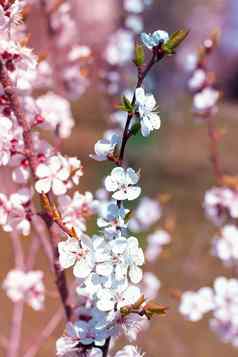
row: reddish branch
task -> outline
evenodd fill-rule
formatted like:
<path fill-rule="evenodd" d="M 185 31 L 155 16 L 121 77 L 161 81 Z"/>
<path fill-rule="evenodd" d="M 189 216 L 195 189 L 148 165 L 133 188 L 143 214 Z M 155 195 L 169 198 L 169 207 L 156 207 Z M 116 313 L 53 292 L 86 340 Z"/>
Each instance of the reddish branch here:
<path fill-rule="evenodd" d="M 29 162 L 33 180 L 35 182 L 37 178 L 36 176 L 37 160 L 34 150 L 32 139 L 31 128 L 30 124 L 26 117 L 21 105 L 15 88 L 9 76 L 7 71 L 2 62 L 0 62 L 0 82 L 7 97 L 11 105 L 12 110 L 16 118 L 19 125 L 23 131 L 23 137 L 25 148 L 25 155 Z M 63 224 L 59 219 L 53 219 L 55 218 L 48 213 L 50 212 L 45 212 L 41 216 L 49 230 L 51 243 L 54 254 L 55 261 L 54 264 L 56 280 L 56 284 L 58 289 L 65 312 L 67 319 L 70 320 L 71 316 L 71 308 L 68 302 L 68 289 L 64 273 L 59 268 L 58 256 L 57 241 L 55 235 L 53 236 L 52 227 L 55 221 L 67 235 L 69 231 Z M 41 201 L 43 202 L 44 196 L 40 194 Z"/>
<path fill-rule="evenodd" d="M 218 134 L 216 129 L 214 125 L 213 117 L 211 116 L 207 118 L 207 122 L 208 134 L 210 142 L 210 159 L 212 166 L 214 175 L 218 182 L 218 183 L 222 182 L 223 174 L 223 172 L 221 166 L 219 151 L 218 144 Z"/>

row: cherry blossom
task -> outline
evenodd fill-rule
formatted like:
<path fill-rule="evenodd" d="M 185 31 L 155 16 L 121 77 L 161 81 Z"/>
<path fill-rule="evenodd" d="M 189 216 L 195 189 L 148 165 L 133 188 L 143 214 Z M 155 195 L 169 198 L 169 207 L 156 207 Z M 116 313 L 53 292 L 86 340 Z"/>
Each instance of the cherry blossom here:
<path fill-rule="evenodd" d="M 144 1 L 142 0 L 124 0 L 124 9 L 129 12 L 137 13 L 141 13 L 144 9 Z"/>
<path fill-rule="evenodd" d="M 115 356 L 116 357 L 141 357 L 145 356 L 145 354 L 141 352 L 140 352 L 138 348 L 132 345 L 126 345 L 123 349 L 117 352 Z"/>
<path fill-rule="evenodd" d="M 121 29 L 114 33 L 109 40 L 109 42 L 105 52 L 105 57 L 109 64 L 113 65 L 117 65 L 121 66 L 129 61 L 133 58 L 134 43 L 133 42 L 133 36 L 131 32 L 123 29 Z"/>
<path fill-rule="evenodd" d="M 147 298 L 154 299 L 157 297 L 161 284 L 160 280 L 158 279 L 156 275 L 150 272 L 144 272 L 143 277 L 143 279 L 141 283 L 141 290 L 142 290 L 145 297 Z"/>
<path fill-rule="evenodd" d="M 66 195 L 59 196 L 58 200 L 59 206 L 58 208 L 61 213 L 63 221 L 66 225 L 70 229 L 74 227 L 76 231 L 79 236 L 86 230 L 86 223 L 89 218 L 96 212 L 98 205 L 98 201 L 94 200 L 93 196 L 91 192 L 85 192 L 85 194 L 80 194 L 78 191 L 74 192 L 73 197 Z"/>
<path fill-rule="evenodd" d="M 3 287 L 6 292 L 8 296 L 13 302 L 17 302 L 23 300 L 31 306 L 35 310 L 39 310 L 43 308 L 44 302 L 44 296 L 45 290 L 44 285 L 42 280 L 43 278 L 43 273 L 40 271 L 30 271 L 26 273 L 20 270 L 11 270 L 7 275 L 3 283 Z"/>
<path fill-rule="evenodd" d="M 160 45 L 167 42 L 169 38 L 169 34 L 166 32 L 161 30 L 157 30 L 151 34 L 148 34 L 143 32 L 141 35 L 141 39 L 143 43 L 148 49 L 152 49 L 152 48 Z"/>
<path fill-rule="evenodd" d="M 137 88 L 135 93 L 136 97 L 136 103 L 139 114 L 141 121 L 141 131 L 142 135 L 146 137 L 150 135 L 151 131 L 160 129 L 161 122 L 160 118 L 156 111 L 156 102 L 154 96 L 150 94 L 145 94 L 145 92 L 143 88 Z"/>
<path fill-rule="evenodd" d="M 114 199 L 119 200 L 134 200 L 139 197 L 139 196 L 141 192 L 141 188 L 137 186 L 133 186 L 138 183 L 139 179 L 139 175 L 131 168 L 129 168 L 125 170 L 121 167 L 117 167 L 112 170 L 111 175 L 106 177 L 105 182 L 105 188 L 110 192 L 114 192 L 112 196 Z"/>
<path fill-rule="evenodd" d="M 212 88 L 207 87 L 201 92 L 197 93 L 194 97 L 194 101 L 193 103 L 195 111 L 203 113 L 204 112 L 211 110 L 216 104 L 220 96 L 219 91 L 216 90 Z"/>
<path fill-rule="evenodd" d="M 129 286 L 129 287 L 121 291 L 114 291 L 111 289 L 104 289 L 99 291 L 97 295 L 98 299 L 97 306 L 99 310 L 104 311 L 108 311 L 113 310 L 116 306 L 117 310 L 124 306 L 135 303 L 140 298 L 141 294 L 140 290 L 138 287 L 134 286 Z"/>
<path fill-rule="evenodd" d="M 207 216 L 211 219 L 213 223 L 218 224 L 223 223 L 227 216 L 227 215 L 233 218 L 238 218 L 238 194 L 236 191 L 226 187 L 215 187 L 205 192 L 204 202 L 204 206 Z"/>
<path fill-rule="evenodd" d="M 193 91 L 196 91 L 201 89 L 205 82 L 206 78 L 206 72 L 201 69 L 196 69 L 198 70 L 194 71 L 193 75 L 190 79 L 188 83 L 189 89 Z"/>
<path fill-rule="evenodd" d="M 69 178 L 70 174 L 68 167 L 63 166 L 63 161 L 59 155 L 58 156 L 54 156 L 49 159 L 47 164 L 39 164 L 36 170 L 36 174 L 38 178 L 38 180 L 35 185 L 36 191 L 40 193 L 48 193 L 51 189 L 55 195 L 61 195 L 66 193 L 67 189 L 65 182 Z"/>
<path fill-rule="evenodd" d="M 165 245 L 169 244 L 171 240 L 171 237 L 169 233 L 164 230 L 158 230 L 148 236 L 147 241 L 148 241 L 148 245 L 145 252 L 146 259 L 150 262 L 151 262 L 155 261 L 157 257 L 161 254 L 164 245 Z"/>
<path fill-rule="evenodd" d="M 156 201 L 148 197 L 143 197 L 140 202 L 137 208 L 134 210 L 132 218 L 129 221 L 128 225 L 130 230 L 134 232 L 138 232 L 147 230 L 148 229 L 154 224 L 158 221 L 161 216 L 161 208 L 159 202 Z"/>
<path fill-rule="evenodd" d="M 212 290 L 209 288 L 202 288 L 197 292 L 193 292 L 189 291 L 184 293 L 182 296 L 181 303 L 179 309 L 181 314 L 185 315 L 186 318 L 192 321 L 196 321 L 200 320 L 203 316 L 204 314 L 213 309 L 214 305 L 214 299 Z"/>
<path fill-rule="evenodd" d="M 230 225 L 226 225 L 222 228 L 221 235 L 216 237 L 215 238 L 213 242 L 213 253 L 218 257 L 227 265 L 237 264 L 238 260 L 238 228 L 234 225 L 228 224 Z"/>
<path fill-rule="evenodd" d="M 107 131 L 109 132 L 106 132 L 103 138 L 103 139 L 97 141 L 95 145 L 95 154 L 97 155 L 91 155 L 92 158 L 98 161 L 103 161 L 108 159 L 108 155 L 112 155 L 115 149 L 120 142 L 120 138 L 116 133 L 112 131 Z"/>
<path fill-rule="evenodd" d="M 11 146 L 12 148 L 11 140 L 13 139 L 12 122 L 7 117 L 1 116 L 0 125 L 0 152 L 1 156 L 0 157 L 0 165 L 6 165 L 9 163 L 11 156 Z"/>
<path fill-rule="evenodd" d="M 78 278 L 85 278 L 89 275 L 93 268 L 95 263 L 94 257 L 93 246 L 92 241 L 86 235 L 82 235 L 79 240 L 73 238 L 69 238 L 65 241 L 59 242 L 58 246 L 59 254 L 59 259 L 62 269 L 66 269 L 74 265 L 73 271 L 74 275 Z"/>
<path fill-rule="evenodd" d="M 53 130 L 63 139 L 67 138 L 71 135 L 72 129 L 74 126 L 74 120 L 71 112 L 70 103 L 65 99 L 51 92 L 44 95 L 37 98 L 36 104 L 39 109 L 41 114 L 44 119 L 43 123 L 43 127 L 49 128 Z"/>
<path fill-rule="evenodd" d="M 3 227 L 6 232 L 11 232 L 15 229 L 20 233 L 27 236 L 30 232 L 31 226 L 30 222 L 31 216 L 30 202 L 32 197 L 31 192 L 28 188 L 22 188 L 17 192 L 11 195 L 10 195 L 8 203 L 8 211 L 7 220 Z"/>
<path fill-rule="evenodd" d="M 69 355 L 69 353 L 73 353 L 78 351 L 77 345 L 79 344 L 79 341 L 67 336 L 66 336 L 59 338 L 56 342 L 56 355 L 59 356 L 65 356 L 66 354 Z"/>

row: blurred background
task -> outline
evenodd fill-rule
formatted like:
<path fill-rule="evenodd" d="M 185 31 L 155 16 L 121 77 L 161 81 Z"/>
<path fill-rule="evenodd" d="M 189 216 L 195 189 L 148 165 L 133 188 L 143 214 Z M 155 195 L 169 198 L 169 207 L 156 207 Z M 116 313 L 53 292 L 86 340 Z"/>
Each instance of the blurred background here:
<path fill-rule="evenodd" d="M 145 195 L 153 197 L 160 193 L 168 193 L 173 196 L 169 208 L 170 212 L 176 219 L 176 225 L 171 244 L 154 265 L 146 266 L 147 271 L 153 271 L 161 281 L 160 302 L 170 306 L 167 316 L 153 319 L 151 327 L 138 341 L 138 345 L 151 357 L 165 356 L 178 357 L 209 357 L 213 354 L 219 357 L 227 355 L 234 357 L 238 352 L 228 344 L 221 343 L 218 337 L 210 330 L 206 319 L 196 323 L 185 321 L 177 311 L 178 303 L 171 296 L 171 290 L 176 289 L 183 291 L 211 285 L 217 275 L 232 276 L 233 272 L 223 266 L 216 258 L 211 256 L 211 240 L 214 228 L 205 218 L 202 206 L 204 192 L 215 183 L 209 161 L 208 140 L 206 126 L 201 122 L 195 122 L 192 117 L 192 101 L 186 89 L 187 74 L 184 70 L 185 55 L 196 50 L 216 26 L 221 29 L 221 41 L 210 62 L 217 72 L 219 87 L 224 93 L 219 109 L 217 125 L 227 131 L 220 145 L 223 167 L 227 173 L 237 173 L 238 131 L 238 0 L 155 0 L 153 6 L 145 14 L 145 30 L 149 32 L 159 28 L 171 32 L 184 27 L 190 29 L 190 35 L 176 55 L 163 61 L 153 73 L 153 81 L 147 82 L 157 97 L 160 105 L 162 124 L 161 130 L 146 140 L 140 136 L 131 140 L 127 148 L 126 157 L 130 164 L 142 170 L 141 182 Z M 94 144 L 110 126 L 108 119 L 109 113 L 107 99 L 96 81 L 78 101 L 73 101 L 72 106 L 76 122 L 76 126 L 70 139 L 63 141 L 63 151 L 70 155 L 77 155 L 82 161 L 85 172 L 80 184 L 80 191 L 89 190 L 93 192 L 101 185 L 101 181 L 110 166 L 89 159 L 89 154 L 93 152 Z M 103 48 L 106 38 L 116 27 L 121 15 L 116 0 L 74 0 L 81 40 L 87 45 Z M 52 315 L 57 308 L 58 300 L 48 296 L 46 309 L 39 314 L 26 307 L 24 336 L 28 342 L 35 338 L 39 325 L 44 326 L 50 313 Z M 13 264 L 11 246 L 8 237 L 1 233 L 1 241 L 0 280 L 2 281 Z M 1 325 L 6 334 L 9 327 L 11 303 L 5 296 L 4 292 L 0 291 L 1 311 Z M 52 357 L 55 352 L 55 340 L 62 332 L 62 324 L 47 341 L 37 356 L 42 357 Z M 44 50 L 44 37 L 40 34 L 42 27 L 37 22 L 37 14 L 31 20 L 33 46 Z M 46 273 L 47 283 L 53 291 L 53 279 L 47 268 L 48 263 L 45 257 L 38 255 L 38 264 Z M 133 86 L 134 70 L 132 66 L 126 87 Z M 97 68 L 91 65 L 92 77 L 96 76 Z M 23 238 L 27 247 L 29 238 Z"/>

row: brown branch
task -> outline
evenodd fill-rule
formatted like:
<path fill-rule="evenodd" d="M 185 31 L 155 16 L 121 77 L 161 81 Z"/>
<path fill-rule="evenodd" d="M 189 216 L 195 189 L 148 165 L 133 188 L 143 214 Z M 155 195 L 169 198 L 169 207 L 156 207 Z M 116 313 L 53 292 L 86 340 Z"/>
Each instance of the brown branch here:
<path fill-rule="evenodd" d="M 218 183 L 222 183 L 223 173 L 221 166 L 219 151 L 218 144 L 218 140 L 216 127 L 214 125 L 214 117 L 210 116 L 206 118 L 207 123 L 208 135 L 210 142 L 210 159 L 214 175 Z"/>

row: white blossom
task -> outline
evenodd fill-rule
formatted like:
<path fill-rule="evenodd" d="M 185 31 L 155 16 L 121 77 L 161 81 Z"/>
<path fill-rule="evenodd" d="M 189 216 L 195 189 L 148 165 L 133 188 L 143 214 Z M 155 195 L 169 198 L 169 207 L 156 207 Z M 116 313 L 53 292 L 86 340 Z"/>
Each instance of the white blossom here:
<path fill-rule="evenodd" d="M 114 357 L 141 357 L 145 356 L 145 354 L 141 352 L 140 352 L 138 348 L 132 345 L 128 345 L 124 347 L 123 348 L 123 349 L 119 351 L 118 351 Z"/>
<path fill-rule="evenodd" d="M 167 231 L 160 229 L 149 235 L 147 239 L 148 243 L 145 253 L 146 259 L 150 262 L 152 262 L 156 260 L 156 259 L 161 253 L 164 246 L 170 243 L 171 239 L 170 235 Z"/>
<path fill-rule="evenodd" d="M 144 1 L 142 0 L 124 0 L 124 7 L 125 11 L 131 12 L 134 13 L 139 13 L 143 12 L 144 8 Z"/>
<path fill-rule="evenodd" d="M 134 286 L 130 286 L 123 291 L 118 291 L 110 289 L 104 289 L 99 291 L 97 295 L 98 299 L 97 304 L 98 309 L 102 311 L 108 311 L 113 310 L 116 306 L 117 310 L 124 306 L 132 304 L 138 301 L 141 295 L 140 289 L 138 287 Z"/>
<path fill-rule="evenodd" d="M 68 238 L 66 241 L 58 242 L 59 259 L 62 269 L 66 269 L 74 265 L 73 272 L 76 278 L 85 278 L 89 275 L 93 268 L 95 263 L 94 259 L 93 244 L 90 238 L 85 235 L 81 235 L 80 240 L 73 238 Z"/>
<path fill-rule="evenodd" d="M 192 76 L 189 80 L 188 85 L 190 90 L 195 91 L 200 90 L 201 88 L 204 84 L 206 80 L 206 75 L 205 71 L 201 69 L 196 69 L 198 70 L 195 70 Z"/>
<path fill-rule="evenodd" d="M 121 66 L 129 61 L 133 58 L 134 46 L 134 41 L 133 34 L 129 31 L 122 29 L 120 29 L 109 38 L 109 42 L 105 52 L 105 57 L 108 62 L 112 65 L 117 65 Z"/>
<path fill-rule="evenodd" d="M 196 94 L 195 94 L 193 103 L 195 111 L 200 112 L 202 113 L 210 110 L 214 108 L 220 96 L 219 91 L 216 90 L 210 87 L 207 87 L 200 92 Z"/>
<path fill-rule="evenodd" d="M 128 225 L 130 230 L 134 232 L 139 232 L 144 231 L 148 229 L 154 224 L 158 221 L 161 216 L 161 208 L 159 202 L 148 197 L 143 197 L 140 202 L 138 206 L 135 210 L 132 217 L 129 221 Z"/>
<path fill-rule="evenodd" d="M 141 188 L 137 186 L 133 186 L 138 183 L 139 179 L 139 175 L 131 168 L 126 169 L 126 170 L 120 167 L 117 167 L 112 170 L 111 175 L 106 177 L 105 182 L 105 188 L 110 192 L 114 192 L 112 196 L 115 200 L 133 200 L 139 197 L 139 196 L 141 192 Z"/>
<path fill-rule="evenodd" d="M 39 310 L 43 308 L 45 290 L 44 285 L 42 280 L 43 278 L 43 273 L 40 271 L 34 271 L 24 272 L 20 270 L 11 270 L 7 275 L 3 283 L 3 287 L 6 293 L 11 300 L 15 303 L 22 300 L 26 301 L 34 310 Z"/>
<path fill-rule="evenodd" d="M 67 100 L 62 97 L 51 92 L 50 92 L 37 98 L 36 103 L 39 109 L 44 120 L 42 127 L 49 128 L 55 131 L 62 139 L 67 138 L 71 135 L 72 129 L 74 126 L 74 120 L 71 111 L 70 104 Z"/>
<path fill-rule="evenodd" d="M 108 155 L 113 154 L 114 151 L 117 145 L 119 145 L 120 141 L 120 137 L 113 131 L 110 131 L 106 132 L 103 138 L 103 139 L 97 141 L 95 145 L 95 154 L 97 155 L 91 155 L 91 157 L 97 161 L 102 161 L 107 160 L 108 156 Z"/>
<path fill-rule="evenodd" d="M 148 34 L 143 32 L 141 35 L 141 39 L 144 45 L 149 49 L 151 49 L 159 45 L 167 42 L 169 38 L 169 34 L 166 32 L 162 30 L 158 30 L 150 34 Z"/>
<path fill-rule="evenodd" d="M 188 319 L 192 321 L 196 321 L 200 320 L 203 316 L 204 314 L 213 309 L 214 305 L 214 298 L 213 294 L 212 289 L 208 288 L 202 288 L 197 292 L 192 292 L 190 291 L 183 293 L 179 309 L 181 314 L 182 314 Z"/>
<path fill-rule="evenodd" d="M 51 189 L 55 195 L 61 195 L 66 193 L 67 189 L 65 182 L 69 178 L 70 174 L 68 167 L 63 166 L 63 162 L 60 156 L 54 156 L 49 159 L 47 164 L 38 164 L 36 171 L 36 175 L 38 179 L 35 185 L 36 191 L 39 193 L 48 193 Z"/>
<path fill-rule="evenodd" d="M 144 89 L 140 87 L 141 88 L 137 88 L 135 93 L 137 109 L 138 110 L 141 121 L 141 131 L 142 135 L 146 137 L 150 135 L 151 131 L 160 129 L 161 122 L 160 118 L 156 111 L 156 102 L 154 96 L 150 94 L 145 94 L 145 93 Z"/>
<path fill-rule="evenodd" d="M 229 224 L 224 226 L 221 232 L 221 236 L 219 236 L 215 237 L 215 239 L 213 243 L 213 253 L 221 259 L 224 263 L 230 265 L 228 264 L 238 263 L 238 230 L 236 226 L 234 225 Z"/>

